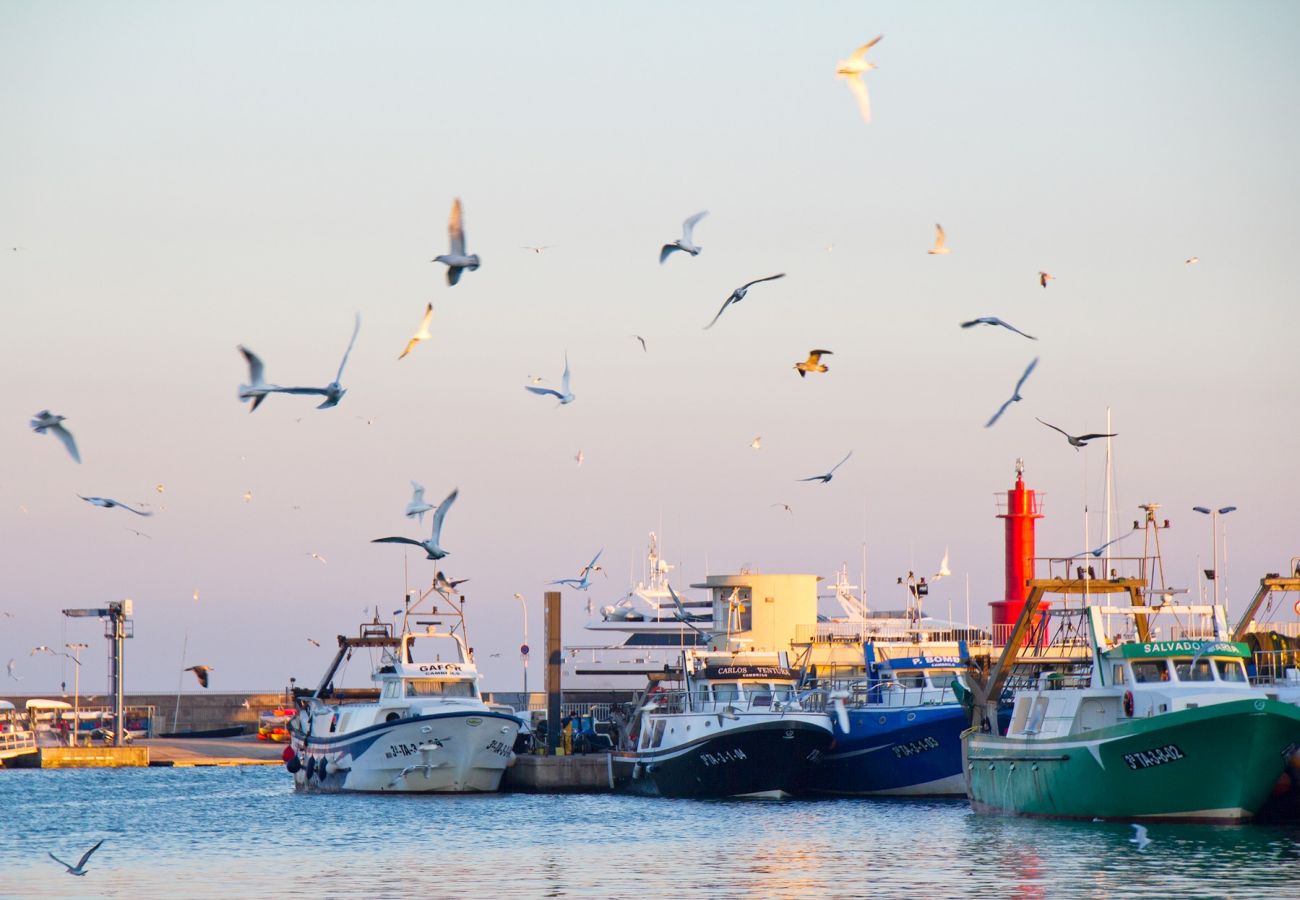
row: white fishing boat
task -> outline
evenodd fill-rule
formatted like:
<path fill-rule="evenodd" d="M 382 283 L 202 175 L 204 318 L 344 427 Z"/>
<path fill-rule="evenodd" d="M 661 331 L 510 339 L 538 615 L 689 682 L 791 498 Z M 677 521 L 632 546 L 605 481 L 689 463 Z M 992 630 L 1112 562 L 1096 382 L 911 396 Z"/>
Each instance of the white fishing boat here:
<path fill-rule="evenodd" d="M 338 651 L 316 690 L 298 697 L 298 711 L 289 726 L 290 744 L 283 755 L 298 791 L 419 793 L 494 792 L 514 758 L 513 747 L 523 720 L 507 707 L 487 705 L 480 696 L 480 677 L 465 643 L 463 613 L 455 603 L 432 588 L 407 608 L 400 634 L 378 618 L 361 626 L 357 637 L 338 636 Z M 343 670 L 354 657 L 368 655 L 372 658 L 371 688 L 341 687 Z M 427 603 L 429 618 L 415 618 Z"/>

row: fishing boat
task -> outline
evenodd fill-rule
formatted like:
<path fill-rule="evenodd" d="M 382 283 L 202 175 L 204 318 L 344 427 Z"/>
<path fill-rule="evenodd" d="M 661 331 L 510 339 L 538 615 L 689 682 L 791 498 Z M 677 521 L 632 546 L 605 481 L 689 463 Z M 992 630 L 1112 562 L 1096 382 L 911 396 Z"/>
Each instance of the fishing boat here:
<path fill-rule="evenodd" d="M 972 727 L 963 737 L 963 764 L 969 798 L 977 812 L 1066 818 L 1238 822 L 1249 820 L 1262 808 L 1300 739 L 1300 709 L 1249 683 L 1246 666 L 1251 654 L 1246 644 L 1229 640 L 1223 606 L 1175 604 L 1172 591 L 1152 592 L 1157 603 L 1147 604 L 1145 577 L 1095 580 L 1085 577 L 1029 580 L 1029 594 L 999 660 L 985 678 L 971 670 Z M 998 724 L 998 707 L 1009 697 L 1013 708 L 1005 732 Z M 1061 609 L 1044 608 L 1048 594 L 1066 598 Z M 1169 624 L 1171 639 L 1159 639 L 1157 621 Z M 1103 605 L 1118 596 L 1124 605 Z"/>
<path fill-rule="evenodd" d="M 810 794 L 884 796 L 965 796 L 961 757 L 961 737 L 970 717 L 956 690 L 964 674 L 968 653 L 963 642 L 958 656 L 910 656 L 893 659 L 873 659 L 883 649 L 867 643 L 864 649 L 870 677 L 830 693 L 840 708 L 832 718 L 834 741 L 810 769 L 806 790 Z"/>
<path fill-rule="evenodd" d="M 289 724 L 290 743 L 283 756 L 298 791 L 331 792 L 347 791 L 412 793 L 495 792 L 507 767 L 514 760 L 513 745 L 524 720 L 505 707 L 487 705 L 480 696 L 480 676 L 465 642 L 463 609 L 434 586 L 407 607 L 399 634 L 378 616 L 361 626 L 356 636 L 338 636 L 338 651 L 316 690 L 297 696 L 298 711 Z M 343 670 L 355 655 L 368 655 L 372 658 L 371 688 L 341 687 Z M 426 607 L 430 618 L 417 618 Z"/>
<path fill-rule="evenodd" d="M 0 700 L 0 765 L 19 765 L 19 758 L 36 754 L 38 749 L 35 735 L 26 717 L 19 714 L 13 703 L 6 700 Z"/>
<path fill-rule="evenodd" d="M 620 748 L 611 757 L 616 788 L 630 793 L 669 797 L 715 798 L 728 797 L 778 797 L 801 792 L 814 758 L 828 748 L 833 737 L 822 694 L 798 691 L 798 675 L 774 654 L 745 652 L 717 653 L 685 651 L 676 670 L 654 680 L 635 707 L 629 723 L 620 736 Z"/>

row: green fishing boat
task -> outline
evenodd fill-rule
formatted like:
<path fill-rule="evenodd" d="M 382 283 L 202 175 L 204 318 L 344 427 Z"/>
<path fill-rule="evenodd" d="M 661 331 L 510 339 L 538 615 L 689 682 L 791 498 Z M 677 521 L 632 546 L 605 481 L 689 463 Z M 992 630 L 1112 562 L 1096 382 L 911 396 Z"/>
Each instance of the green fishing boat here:
<path fill-rule="evenodd" d="M 1031 592 L 1001 658 L 988 677 L 973 683 L 972 728 L 963 736 L 963 765 L 971 804 L 977 812 L 1068 818 L 1232 822 L 1248 821 L 1263 806 L 1300 742 L 1300 709 L 1249 683 L 1246 666 L 1251 654 L 1247 644 L 1230 641 L 1222 606 L 1174 606 L 1168 594 L 1154 607 L 1144 603 L 1144 581 L 1135 579 L 1093 580 L 1053 579 L 1030 582 Z M 1041 599 L 1048 594 L 1083 595 L 1093 602 L 1075 608 L 1045 609 Z M 1170 632 L 1204 635 L 1177 640 L 1151 640 L 1156 619 L 1171 622 Z M 996 709 L 1009 698 L 1014 707 L 1005 734 L 997 733 Z M 1100 600 L 1126 594 L 1126 606 L 1101 605 Z"/>

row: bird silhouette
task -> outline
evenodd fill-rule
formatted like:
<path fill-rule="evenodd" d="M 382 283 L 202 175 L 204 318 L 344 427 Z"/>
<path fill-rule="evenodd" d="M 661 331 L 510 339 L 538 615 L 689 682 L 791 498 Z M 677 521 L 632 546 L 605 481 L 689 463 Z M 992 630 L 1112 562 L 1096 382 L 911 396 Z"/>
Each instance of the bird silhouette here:
<path fill-rule="evenodd" d="M 824 484 L 832 480 L 833 473 L 837 469 L 852 456 L 853 451 L 851 449 L 847 455 L 827 472 L 821 475 L 798 479 L 796 481 L 817 481 Z"/>
<path fill-rule="evenodd" d="M 999 409 L 985 425 L 986 428 L 990 427 L 995 424 L 1007 409 L 1014 402 L 1018 402 L 1023 399 L 1020 394 L 1020 390 L 1039 361 L 1038 357 L 1035 357 L 1029 364 L 1019 379 L 1013 392 L 1012 397 L 1005 401 Z"/>
<path fill-rule="evenodd" d="M 561 387 L 559 391 L 549 388 L 538 387 L 526 384 L 525 389 L 530 392 L 539 395 L 557 397 L 561 406 L 573 402 L 575 396 L 570 390 L 570 372 L 566 351 L 565 356 L 565 368 L 562 376 Z"/>
<path fill-rule="evenodd" d="M 125 503 L 111 498 L 82 496 L 78 494 L 77 496 L 87 502 L 102 508 L 109 508 L 118 507 L 126 510 L 141 516 L 151 516 L 154 514 L 150 511 L 138 510 Z"/>
<path fill-rule="evenodd" d="M 1001 319 L 996 317 L 982 317 L 960 323 L 960 327 L 967 329 L 979 325 L 999 326 L 1032 340 L 1038 339 L 1023 332 Z"/>
<path fill-rule="evenodd" d="M 1128 841 L 1137 845 L 1138 851 L 1144 851 L 1151 842 L 1148 836 L 1148 829 L 1144 826 L 1140 824 L 1132 823 L 1131 827 L 1135 830 L 1135 835 Z"/>
<path fill-rule="evenodd" d="M 406 346 L 399 356 L 399 360 L 405 358 L 418 343 L 425 340 L 431 339 L 432 336 L 429 330 L 433 315 L 433 307 L 431 303 L 428 303 L 418 329 L 414 336 L 411 337 Z"/>
<path fill-rule="evenodd" d="M 432 262 L 441 262 L 448 266 L 447 281 L 451 287 L 457 284 L 463 271 L 467 269 L 473 271 L 479 269 L 480 261 L 477 254 L 466 255 L 461 200 L 455 197 L 449 218 L 448 229 L 450 244 L 450 253 L 435 257 Z"/>
<path fill-rule="evenodd" d="M 205 665 L 196 665 L 187 668 L 184 670 L 194 672 L 199 683 L 202 688 L 206 689 L 209 685 L 210 672 L 213 671 L 213 667 Z"/>
<path fill-rule="evenodd" d="M 785 273 L 780 273 L 775 275 L 757 279 L 750 281 L 735 289 L 722 305 L 717 313 L 708 325 L 704 326 L 705 330 L 710 329 L 722 314 L 730 305 L 738 303 L 746 297 L 749 288 L 756 284 L 779 279 L 785 277 Z"/>
<path fill-rule="evenodd" d="M 1048 285 L 1048 281 L 1055 279 L 1055 276 L 1045 271 L 1039 271 L 1038 274 L 1040 285 L 1045 289 Z"/>
<path fill-rule="evenodd" d="M 591 575 L 597 571 L 604 572 L 603 568 L 596 564 L 603 552 L 603 547 L 580 572 L 578 578 L 559 579 L 548 583 L 553 584 L 567 585 L 579 590 L 589 590 Z"/>
<path fill-rule="evenodd" d="M 946 236 L 942 226 L 936 223 L 935 227 L 936 235 L 934 246 L 927 252 L 931 255 L 942 255 L 947 254 L 951 251 L 946 247 Z"/>
<path fill-rule="evenodd" d="M 693 228 L 702 218 L 708 215 L 708 210 L 696 213 L 684 220 L 682 228 L 682 237 L 671 243 L 663 245 L 660 252 L 659 261 L 661 265 L 674 252 L 679 250 L 687 252 L 690 256 L 697 256 L 703 248 L 693 243 Z"/>
<path fill-rule="evenodd" d="M 80 463 L 81 459 L 73 436 L 61 423 L 65 421 L 66 417 L 54 414 L 47 409 L 36 413 L 30 423 L 30 427 L 38 434 L 48 433 L 56 437 L 63 445 L 75 462 Z"/>
<path fill-rule="evenodd" d="M 793 366 L 802 379 L 808 372 L 817 372 L 824 373 L 828 371 L 828 367 L 820 362 L 822 355 L 833 355 L 832 351 L 821 349 L 814 349 L 809 352 L 809 356 L 806 361 L 797 363 Z"/>
<path fill-rule="evenodd" d="M 1076 436 L 1071 435 L 1062 429 L 1043 420 L 1041 418 L 1035 417 L 1037 421 L 1065 436 L 1070 445 L 1078 449 L 1086 446 L 1088 442 L 1094 439 L 1113 437 L 1118 436 L 1117 433 L 1093 433 Z"/>
<path fill-rule="evenodd" d="M 404 537 L 394 536 L 371 540 L 372 543 L 398 543 L 409 544 L 423 548 L 426 552 L 428 559 L 434 560 L 443 558 L 449 553 L 440 546 L 440 534 L 446 514 L 458 496 L 458 489 L 453 489 L 435 511 L 433 516 L 431 537 L 423 542 Z"/>
<path fill-rule="evenodd" d="M 93 853 L 104 843 L 104 839 L 101 839 L 81 856 L 75 866 L 61 859 L 50 852 L 49 856 L 57 862 L 64 866 L 68 874 L 76 876 L 84 876 L 88 873 L 85 870 L 85 865 Z"/>
<path fill-rule="evenodd" d="M 435 508 L 424 499 L 424 486 L 412 480 L 411 484 L 413 489 L 412 497 L 405 510 L 405 517 L 417 517 L 420 524 L 425 513 Z"/>
<path fill-rule="evenodd" d="M 358 312 L 355 318 L 354 330 L 337 372 L 335 379 L 324 387 L 267 387 L 263 389 L 267 392 L 280 393 L 295 395 L 320 395 L 325 399 L 315 408 L 323 409 L 336 407 L 346 393 L 346 389 L 341 386 L 341 378 L 359 331 L 360 325 L 360 316 Z"/>
<path fill-rule="evenodd" d="M 880 35 L 858 48 L 849 58 L 838 63 L 835 76 L 845 81 L 856 101 L 863 121 L 868 123 L 872 120 L 869 96 L 863 77 L 864 73 L 878 67 L 866 60 L 866 54 L 884 35 Z"/>

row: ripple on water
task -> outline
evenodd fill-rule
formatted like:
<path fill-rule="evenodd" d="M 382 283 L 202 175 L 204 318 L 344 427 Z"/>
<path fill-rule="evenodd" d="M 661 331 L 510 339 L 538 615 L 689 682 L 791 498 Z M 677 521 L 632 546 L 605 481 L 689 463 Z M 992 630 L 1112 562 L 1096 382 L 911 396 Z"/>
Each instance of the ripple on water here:
<path fill-rule="evenodd" d="M 1061 822 L 976 816 L 959 801 L 684 801 L 601 795 L 504 795 L 425 797 L 296 794 L 279 767 L 115 770 L 13 770 L 0 772 L 0 807 L 5 813 L 0 852 L 6 863 L 0 895 L 28 897 L 372 897 L 763 898 L 920 897 L 1125 898 L 1292 896 L 1300 853 L 1300 826 L 1151 826 L 1152 845 L 1142 854 L 1127 840 L 1134 832 L 1124 823 Z M 74 857 L 101 837 L 107 838 L 84 879 L 71 879 L 45 853 Z"/>

